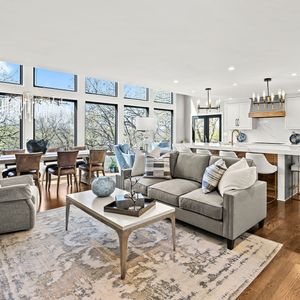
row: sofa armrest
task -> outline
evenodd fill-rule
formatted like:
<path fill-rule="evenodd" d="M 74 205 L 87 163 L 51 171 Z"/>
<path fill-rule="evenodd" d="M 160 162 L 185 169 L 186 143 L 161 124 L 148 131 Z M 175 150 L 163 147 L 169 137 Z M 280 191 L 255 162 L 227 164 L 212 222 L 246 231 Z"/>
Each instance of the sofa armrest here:
<path fill-rule="evenodd" d="M 257 181 L 254 185 L 247 189 L 243 190 L 235 190 L 229 191 L 224 194 L 223 201 L 223 236 L 229 239 L 234 240 L 240 235 L 248 230 L 259 222 L 266 218 L 267 212 L 267 186 L 266 182 L 261 181 Z"/>
<path fill-rule="evenodd" d="M 0 189 L 0 202 L 5 202 L 21 200 L 31 199 L 32 195 L 30 187 L 30 185 L 26 184 L 16 184 L 18 185 L 4 186 L 6 187 L 1 186 Z"/>
<path fill-rule="evenodd" d="M 116 184 L 117 188 L 122 189 L 124 189 L 124 181 L 129 178 L 130 178 L 132 170 L 133 169 L 121 169 L 120 174 L 116 175 Z"/>
<path fill-rule="evenodd" d="M 9 178 L 3 179 L 0 180 L 0 183 L 1 187 L 11 186 L 14 185 L 23 184 L 34 185 L 34 183 L 32 175 L 23 175 L 21 176 L 17 176 Z"/>

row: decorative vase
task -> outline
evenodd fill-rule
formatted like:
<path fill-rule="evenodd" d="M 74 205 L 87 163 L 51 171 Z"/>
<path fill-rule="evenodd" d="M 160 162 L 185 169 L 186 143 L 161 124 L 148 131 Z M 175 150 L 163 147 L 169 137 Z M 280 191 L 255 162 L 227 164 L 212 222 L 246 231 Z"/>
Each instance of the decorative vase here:
<path fill-rule="evenodd" d="M 99 197 L 106 197 L 113 193 L 116 185 L 114 181 L 111 177 L 107 177 L 106 176 L 102 177 L 99 177 L 94 180 L 91 187 L 94 194 Z"/>
<path fill-rule="evenodd" d="M 295 145 L 300 143 L 300 134 L 293 132 L 289 139 L 291 143 L 292 144 L 294 144 Z"/>

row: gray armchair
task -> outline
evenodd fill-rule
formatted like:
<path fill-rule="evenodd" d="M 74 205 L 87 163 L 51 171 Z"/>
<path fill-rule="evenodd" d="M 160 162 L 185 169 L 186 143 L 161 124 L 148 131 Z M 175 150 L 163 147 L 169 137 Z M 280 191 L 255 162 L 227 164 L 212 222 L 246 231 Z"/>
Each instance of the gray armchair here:
<path fill-rule="evenodd" d="M 36 205 L 39 201 L 39 193 L 37 187 L 35 186 L 31 175 L 24 175 L 11 178 L 5 179 L 0 180 L 0 234 L 5 233 L 26 230 L 33 228 L 35 223 L 36 213 Z"/>

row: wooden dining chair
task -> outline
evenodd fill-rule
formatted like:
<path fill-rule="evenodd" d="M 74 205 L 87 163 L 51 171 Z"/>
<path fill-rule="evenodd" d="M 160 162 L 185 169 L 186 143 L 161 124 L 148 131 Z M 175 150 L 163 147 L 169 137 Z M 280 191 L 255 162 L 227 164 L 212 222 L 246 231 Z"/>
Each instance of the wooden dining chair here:
<path fill-rule="evenodd" d="M 84 171 L 89 174 L 88 175 L 88 183 L 91 184 L 92 175 L 95 171 L 98 177 L 100 170 L 105 177 L 105 173 L 104 166 L 106 154 L 106 150 L 90 150 L 89 158 L 88 159 L 87 163 L 81 164 L 79 167 L 79 182 L 81 182 L 82 172 L 83 171 Z"/>
<path fill-rule="evenodd" d="M 25 153 L 25 149 L 13 149 L 11 150 L 4 150 L 0 151 L 2 152 L 2 155 L 14 155 L 18 153 Z M 8 168 L 10 166 L 15 166 L 15 164 L 5 164 L 5 168 Z"/>
<path fill-rule="evenodd" d="M 76 151 L 66 151 L 58 152 L 57 164 L 49 166 L 47 170 L 46 177 L 46 187 L 49 191 L 50 190 L 51 182 L 51 175 L 53 175 L 57 176 L 57 195 L 59 191 L 60 177 L 63 176 L 67 176 L 67 179 L 70 180 L 72 187 L 72 178 L 74 175 L 74 181 L 76 186 L 77 192 L 78 190 L 78 184 L 76 174 L 76 161 L 78 154 L 78 150 Z"/>
<path fill-rule="evenodd" d="M 45 179 L 47 171 L 47 167 L 48 168 L 51 166 L 56 165 L 57 159 L 50 160 L 44 161 L 42 165 L 41 166 L 41 175 L 42 173 L 41 183 L 43 186 L 43 183 Z M 59 148 L 55 147 L 51 147 L 49 148 L 48 148 L 46 153 L 54 153 L 59 151 Z"/>
<path fill-rule="evenodd" d="M 37 153 L 17 153 L 15 154 L 16 160 L 16 176 L 24 175 L 28 174 L 32 175 L 36 185 L 37 186 L 39 191 L 40 200 L 41 202 L 41 188 L 39 179 L 40 177 L 40 163 L 43 153 L 39 152 Z"/>

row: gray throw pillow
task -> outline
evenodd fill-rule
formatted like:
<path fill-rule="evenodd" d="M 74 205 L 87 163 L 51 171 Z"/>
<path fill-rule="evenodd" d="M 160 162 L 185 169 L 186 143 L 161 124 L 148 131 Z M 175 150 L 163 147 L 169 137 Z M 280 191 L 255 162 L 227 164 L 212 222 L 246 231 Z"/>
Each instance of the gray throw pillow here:
<path fill-rule="evenodd" d="M 214 191 L 218 186 L 219 182 L 221 179 L 227 168 L 225 163 L 223 159 L 220 159 L 213 164 L 207 167 L 204 173 L 202 181 L 202 189 L 204 193 L 208 193 Z"/>

